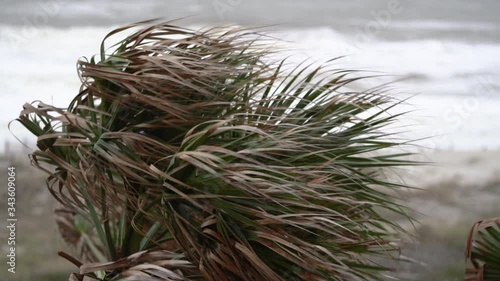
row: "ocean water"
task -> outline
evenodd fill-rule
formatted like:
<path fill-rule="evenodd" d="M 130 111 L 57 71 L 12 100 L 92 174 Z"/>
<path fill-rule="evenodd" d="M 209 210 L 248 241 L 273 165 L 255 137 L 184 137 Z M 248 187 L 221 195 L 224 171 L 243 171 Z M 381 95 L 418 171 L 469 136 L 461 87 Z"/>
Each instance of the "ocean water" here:
<path fill-rule="evenodd" d="M 462 0 L 411 0 L 301 1 L 295 0 L 259 1 L 241 0 L 187 1 L 150 1 L 145 4 L 136 1 L 56 0 L 24 0 L 12 1 L 0 0 L 0 71 L 0 94 L 2 98 L 0 105 L 0 143 L 7 141 L 17 142 L 15 137 L 32 142 L 33 138 L 16 122 L 7 125 L 19 115 L 23 103 L 38 100 L 64 107 L 78 91 L 79 81 L 76 72 L 76 61 L 79 57 L 97 54 L 102 37 L 119 24 L 158 17 L 173 19 L 190 16 L 178 23 L 187 26 L 197 26 L 235 24 L 261 27 L 282 40 L 299 55 L 297 61 L 306 57 L 318 62 L 345 55 L 335 66 L 375 71 L 391 75 L 379 83 L 398 80 L 393 86 L 398 96 L 414 95 L 401 110 L 415 110 L 400 123 L 408 138 L 432 137 L 419 142 L 422 146 L 445 149 L 500 149 L 500 31 L 500 2 L 493 0 L 472 1 Z"/>

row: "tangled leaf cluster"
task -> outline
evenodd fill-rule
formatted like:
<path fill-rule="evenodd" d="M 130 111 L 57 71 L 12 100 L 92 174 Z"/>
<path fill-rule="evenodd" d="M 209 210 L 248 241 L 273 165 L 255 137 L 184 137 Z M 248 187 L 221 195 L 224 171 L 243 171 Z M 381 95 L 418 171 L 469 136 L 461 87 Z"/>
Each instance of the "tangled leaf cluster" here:
<path fill-rule="evenodd" d="M 373 262 L 373 256 L 391 257 L 397 247 L 394 242 L 401 228 L 380 214 L 384 209 L 406 215 L 403 208 L 397 204 L 390 191 L 406 187 L 378 176 L 381 169 L 412 164 L 402 158 L 405 154 L 391 154 L 387 149 L 400 144 L 381 130 L 399 116 L 387 114 L 387 109 L 397 104 L 379 88 L 355 91 L 349 86 L 362 78 L 355 71 L 333 69 L 328 65 L 315 68 L 301 65 L 291 68 L 285 60 L 276 61 L 274 52 L 266 37 L 244 29 L 222 28 L 194 31 L 175 26 L 170 22 L 143 22 L 114 30 L 103 41 L 100 55 L 77 62 L 82 87 L 67 109 L 41 103 L 25 104 L 18 120 L 38 138 L 38 149 L 32 154 L 33 164 L 48 172 L 48 186 L 51 193 L 63 206 L 59 213 L 58 222 L 67 241 L 79 248 L 80 257 L 70 258 L 80 269 L 71 279 L 129 280 L 283 281 L 298 280 L 378 280 L 387 269 Z M 134 32 L 110 48 L 106 48 L 109 37 L 130 29 Z"/>

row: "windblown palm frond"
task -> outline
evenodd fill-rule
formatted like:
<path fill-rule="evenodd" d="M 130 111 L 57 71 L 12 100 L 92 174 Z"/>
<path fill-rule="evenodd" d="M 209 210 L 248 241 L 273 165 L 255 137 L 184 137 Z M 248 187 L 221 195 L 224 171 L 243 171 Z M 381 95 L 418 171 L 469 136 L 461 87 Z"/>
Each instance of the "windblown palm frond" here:
<path fill-rule="evenodd" d="M 379 211 L 384 209 L 406 215 L 405 210 L 395 202 L 391 190 L 406 187 L 379 176 L 380 169 L 414 164 L 403 159 L 405 154 L 391 154 L 388 149 L 400 145 L 392 136 L 381 131 L 398 116 L 388 115 L 387 109 L 398 104 L 378 88 L 355 92 L 350 85 L 361 79 L 354 71 L 333 69 L 329 66 L 288 68 L 286 61 L 272 61 L 276 56 L 259 34 L 235 28 L 192 31 L 165 23 L 144 22 L 115 30 L 104 39 L 99 57 L 77 62 L 82 88 L 66 110 L 42 103 L 26 104 L 18 120 L 38 138 L 38 150 L 32 154 L 34 165 L 49 172 L 48 189 L 65 206 L 89 221 L 106 252 L 98 264 L 80 266 L 80 274 L 105 280 L 205 280 L 210 281 L 379 280 L 387 268 L 371 261 L 374 256 L 393 257 L 399 226 L 383 217 Z M 137 26 L 137 31 L 109 49 L 104 46 L 108 37 Z"/>
<path fill-rule="evenodd" d="M 500 218 L 486 220 L 477 222 L 471 229 L 467 243 L 466 260 L 470 260 L 474 268 L 468 268 L 466 271 L 465 281 L 489 281 L 500 280 Z"/>
<path fill-rule="evenodd" d="M 98 260 L 103 260 L 103 250 L 102 246 L 99 242 L 93 226 L 89 222 L 69 208 L 59 204 L 59 206 L 54 211 L 55 220 L 62 238 L 68 245 L 72 247 L 82 262 L 90 262 Z"/>
<path fill-rule="evenodd" d="M 80 273 L 83 277 L 86 274 L 102 271 L 107 271 L 120 272 L 119 277 L 112 280 L 137 280 L 141 276 L 140 280 L 157 281 L 165 280 L 166 281 L 190 281 L 189 276 L 184 276 L 185 273 L 193 272 L 197 272 L 196 267 L 188 261 L 186 261 L 183 255 L 174 253 L 164 250 L 153 250 L 149 251 L 142 251 L 125 258 L 112 262 L 106 263 L 86 264 L 81 266 Z"/>

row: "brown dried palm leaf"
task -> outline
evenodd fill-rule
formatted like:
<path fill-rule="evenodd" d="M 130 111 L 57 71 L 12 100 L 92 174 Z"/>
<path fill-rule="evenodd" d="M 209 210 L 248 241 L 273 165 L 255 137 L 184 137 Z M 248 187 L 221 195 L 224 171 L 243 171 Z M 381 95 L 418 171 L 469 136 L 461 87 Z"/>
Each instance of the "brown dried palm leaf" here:
<path fill-rule="evenodd" d="M 54 211 L 55 220 L 62 238 L 70 246 L 74 249 L 79 260 L 83 262 L 96 262 L 102 259 L 103 253 L 102 245 L 97 242 L 98 240 L 95 234 L 91 232 L 95 230 L 90 225 L 85 223 L 82 218 L 79 219 L 78 215 L 72 210 L 60 204 L 58 204 Z"/>
<path fill-rule="evenodd" d="M 192 277 L 200 276 L 195 265 L 186 260 L 184 256 L 179 254 L 164 250 L 153 250 L 151 251 L 144 251 L 136 253 L 130 256 L 113 262 L 101 263 L 92 263 L 80 265 L 80 273 L 82 276 L 101 271 L 109 272 L 113 276 L 113 280 L 133 281 L 190 281 Z"/>
<path fill-rule="evenodd" d="M 262 35 L 236 28 L 193 31 L 175 26 L 170 22 L 144 22 L 117 29 L 105 37 L 99 56 L 80 60 L 77 64 L 83 87 L 66 110 L 42 103 L 26 104 L 18 120 L 38 138 L 38 150 L 33 153 L 33 164 L 49 173 L 48 188 L 60 202 L 90 222 L 110 263 L 83 266 L 80 274 L 112 281 L 119 274 L 128 280 L 155 280 L 159 278 L 185 278 L 193 280 L 232 281 L 380 280 L 388 268 L 373 261 L 373 257 L 397 258 L 397 240 L 403 231 L 399 225 L 382 216 L 380 210 L 385 209 L 407 217 L 407 210 L 396 201 L 392 194 L 395 189 L 406 188 L 404 184 L 387 180 L 379 173 L 385 169 L 416 164 L 405 159 L 406 153 L 392 152 L 403 143 L 393 135 L 383 131 L 400 116 L 387 113 L 398 104 L 379 87 L 356 91 L 364 77 L 351 70 L 332 69 L 333 60 L 321 67 L 303 66 L 290 67 L 285 60 L 276 60 Z M 130 28 L 138 29 L 109 49 L 105 46 L 111 37 Z M 171 261 L 181 257 L 185 264 L 174 266 Z M 163 249 L 182 254 L 174 257 Z"/>
<path fill-rule="evenodd" d="M 491 218 L 493 219 L 481 220 L 474 224 L 471 229 L 468 237 L 465 257 L 467 262 L 469 260 L 473 267 L 466 269 L 465 281 L 489 281 L 500 280 L 500 218 Z"/>

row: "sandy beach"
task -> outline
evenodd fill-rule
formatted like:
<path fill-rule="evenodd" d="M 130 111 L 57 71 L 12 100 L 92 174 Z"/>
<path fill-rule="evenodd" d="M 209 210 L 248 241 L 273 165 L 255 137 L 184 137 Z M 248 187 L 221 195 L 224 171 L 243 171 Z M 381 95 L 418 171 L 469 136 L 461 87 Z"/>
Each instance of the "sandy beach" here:
<path fill-rule="evenodd" d="M 448 281 L 459 280 L 465 271 L 464 254 L 468 232 L 474 223 L 480 220 L 496 217 L 500 214 L 500 207 L 498 200 L 500 193 L 500 168 L 498 160 L 500 156 L 500 150 L 464 150 L 460 151 L 444 150 L 435 150 L 418 156 L 413 160 L 427 161 L 433 164 L 418 167 L 414 167 L 397 172 L 407 183 L 419 189 L 400 193 L 402 200 L 402 204 L 411 208 L 412 214 L 417 221 L 416 223 L 402 222 L 410 233 L 403 248 L 403 255 L 419 263 L 400 264 L 398 276 L 404 280 L 439 280 Z"/>

